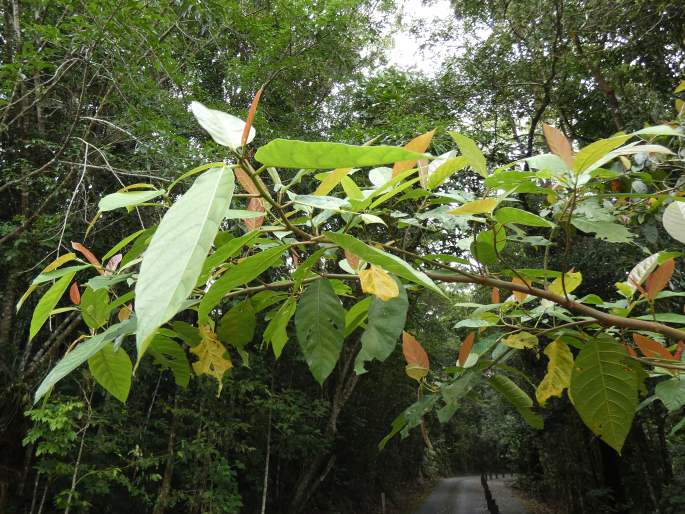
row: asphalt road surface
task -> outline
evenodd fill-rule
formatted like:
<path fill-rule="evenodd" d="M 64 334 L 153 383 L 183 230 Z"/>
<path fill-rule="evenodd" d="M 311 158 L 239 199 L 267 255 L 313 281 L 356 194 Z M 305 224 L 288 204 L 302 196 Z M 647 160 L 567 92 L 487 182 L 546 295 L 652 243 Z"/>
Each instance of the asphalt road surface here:
<path fill-rule="evenodd" d="M 444 479 L 440 481 L 430 495 L 415 514 L 488 514 L 483 488 L 482 488 L 479 475 L 471 475 Z M 491 479 L 488 483 L 494 498 L 499 507 L 501 514 L 529 514 L 522 504 L 514 495 L 504 479 Z"/>

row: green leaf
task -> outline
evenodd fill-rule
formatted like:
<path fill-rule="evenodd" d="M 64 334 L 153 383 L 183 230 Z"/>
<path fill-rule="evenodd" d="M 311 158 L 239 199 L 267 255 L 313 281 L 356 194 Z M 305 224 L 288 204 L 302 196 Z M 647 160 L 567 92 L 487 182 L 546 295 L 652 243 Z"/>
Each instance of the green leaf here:
<path fill-rule="evenodd" d="M 182 347 L 172 339 L 163 335 L 157 334 L 153 338 L 148 350 L 154 361 L 158 365 L 163 368 L 168 369 L 173 373 L 175 382 L 178 386 L 187 387 L 190 379 L 190 365 L 188 361 L 187 356 Z M 201 339 L 198 331 L 197 343 Z"/>
<path fill-rule="evenodd" d="M 487 178 L 488 174 L 487 170 L 486 159 L 474 141 L 466 136 L 451 131 L 450 134 L 457 144 L 463 156 L 471 167 L 483 177 Z"/>
<path fill-rule="evenodd" d="M 29 341 L 31 341 L 47 320 L 74 277 L 75 273 L 72 271 L 63 276 L 49 288 L 39 301 L 34 310 L 30 324 Z"/>
<path fill-rule="evenodd" d="M 433 291 L 442 296 L 445 296 L 441 289 L 424 273 L 415 269 L 405 261 L 397 257 L 382 250 L 372 247 L 361 241 L 347 234 L 335 232 L 326 232 L 325 236 L 330 240 L 344 249 L 356 255 L 366 262 L 380 266 L 385 270 Z"/>
<path fill-rule="evenodd" d="M 295 140 L 276 139 L 259 148 L 254 156 L 256 160 L 268 166 L 288 168 L 322 169 L 363 167 L 394 163 L 400 161 L 425 159 L 427 154 L 409 151 L 399 147 L 385 146 L 357 146 L 338 143 L 318 142 L 307 142 Z"/>
<path fill-rule="evenodd" d="M 566 164 L 559 156 L 549 153 L 547 154 L 541 154 L 524 159 L 532 169 L 551 171 L 558 173 L 569 170 Z M 507 172 L 510 174 L 520 174 L 520 172 Z M 532 173 L 528 175 L 531 177 L 537 176 Z"/>
<path fill-rule="evenodd" d="M 118 192 L 110 194 L 104 197 L 99 201 L 98 205 L 99 211 L 106 212 L 120 208 L 128 208 L 147 202 L 164 194 L 164 191 L 154 190 L 145 190 L 141 191 L 134 191 Z"/>
<path fill-rule="evenodd" d="M 626 227 L 612 221 L 606 221 L 590 220 L 586 218 L 578 217 L 573 217 L 572 224 L 577 228 L 583 232 L 590 233 L 595 233 L 597 238 L 616 243 L 631 243 L 634 236 Z"/>
<path fill-rule="evenodd" d="M 335 367 L 343 344 L 345 321 L 345 310 L 328 280 L 318 280 L 311 283 L 307 288 L 299 301 L 295 315 L 295 322 L 297 338 L 311 372 L 316 380 L 322 384 Z"/>
<path fill-rule="evenodd" d="M 108 288 L 119 283 L 124 282 L 128 280 L 135 275 L 132 273 L 120 273 L 122 274 L 102 275 L 98 275 L 88 280 L 86 284 L 91 289 L 96 291 L 104 288 Z"/>
<path fill-rule="evenodd" d="M 205 261 L 201 275 L 198 281 L 200 283 L 205 283 L 210 272 L 215 268 L 219 266 L 229 259 L 233 257 L 241 251 L 244 246 L 249 246 L 259 237 L 260 233 L 257 229 L 243 235 L 232 239 L 219 247 L 216 251 L 209 255 Z"/>
<path fill-rule="evenodd" d="M 663 403 L 670 412 L 673 412 L 681 408 L 685 403 L 685 381 L 681 375 L 658 383 L 655 388 L 655 394 Z"/>
<path fill-rule="evenodd" d="M 243 349 L 253 339 L 256 326 L 256 316 L 249 298 L 236 305 L 223 315 L 219 323 L 217 334 L 222 341 L 239 349 Z"/>
<path fill-rule="evenodd" d="M 104 345 L 100 351 L 88 359 L 88 365 L 91 373 L 97 382 L 106 390 L 121 402 L 125 403 L 130 391 L 132 375 L 132 364 L 130 358 L 126 352 L 121 348 L 114 350 L 112 344 L 108 342 Z"/>
<path fill-rule="evenodd" d="M 113 325 L 103 332 L 92 337 L 86 341 L 78 344 L 75 348 L 66 354 L 48 374 L 37 389 L 34 396 L 34 403 L 38 402 L 48 391 L 52 387 L 63 378 L 98 352 L 108 343 L 118 338 L 135 332 L 136 328 L 136 319 L 133 317 L 128 320 Z"/>
<path fill-rule="evenodd" d="M 404 286 L 393 276 L 399 287 L 399 295 L 389 300 L 383 301 L 374 296 L 368 311 L 368 321 L 367 326 L 361 338 L 361 349 L 355 360 L 355 373 L 359 375 L 366 372 L 365 363 L 374 359 L 383 361 L 392 353 L 405 326 L 408 303 L 407 295 Z"/>
<path fill-rule="evenodd" d="M 276 358 L 279 359 L 283 349 L 288 340 L 287 329 L 288 324 L 295 312 L 297 304 L 294 297 L 289 297 L 280 307 L 267 326 L 263 336 L 264 340 L 270 342 L 273 351 Z"/>
<path fill-rule="evenodd" d="M 240 285 L 246 284 L 259 276 L 271 267 L 281 262 L 281 257 L 283 253 L 288 247 L 287 245 L 273 247 L 246 258 L 226 271 L 211 287 L 207 292 L 200 303 L 198 312 L 200 321 L 205 322 L 209 317 L 209 312 L 220 303 L 225 294 Z"/>
<path fill-rule="evenodd" d="M 573 165 L 573 170 L 577 175 L 587 170 L 592 170 L 602 165 L 593 166 L 610 152 L 625 143 L 632 136 L 628 135 L 622 135 L 610 138 L 598 140 L 583 148 L 577 153 Z"/>
<path fill-rule="evenodd" d="M 487 265 L 494 264 L 499 260 L 498 255 L 502 252 L 506 245 L 506 233 L 503 227 L 498 228 L 481 232 L 477 235 L 475 240 L 470 247 L 471 254 L 480 262 Z"/>
<path fill-rule="evenodd" d="M 494 217 L 497 221 L 503 225 L 509 223 L 529 226 L 553 228 L 555 224 L 537 215 L 521 209 L 510 207 L 501 207 L 495 212 Z"/>
<path fill-rule="evenodd" d="M 547 366 L 547 373 L 536 390 L 536 399 L 542 407 L 551 396 L 561 397 L 563 390 L 570 386 L 572 370 L 573 370 L 573 356 L 570 350 L 566 344 L 560 340 L 555 340 L 545 348 L 544 353 L 549 359 Z"/>
<path fill-rule="evenodd" d="M 145 229 L 141 229 L 127 236 L 120 241 L 109 250 L 102 258 L 102 262 L 106 262 L 110 258 L 119 252 L 119 251 L 146 231 Z"/>
<path fill-rule="evenodd" d="M 367 319 L 370 306 L 374 297 L 370 296 L 367 296 L 352 306 L 346 313 L 345 326 L 345 331 L 344 336 L 346 338 L 360 326 Z"/>
<path fill-rule="evenodd" d="M 16 307 L 16 311 L 20 311 L 19 310 L 25 301 L 37 287 L 38 279 L 49 274 L 67 262 L 77 259 L 75 253 L 71 252 L 58 257 L 54 260 L 43 269 L 39 275 L 35 278 L 30 286 L 17 303 Z M 84 267 L 88 267 L 91 265 L 87 265 Z"/>
<path fill-rule="evenodd" d="M 432 190 L 440 185 L 454 173 L 462 169 L 467 165 L 467 159 L 463 156 L 459 156 L 448 159 L 430 174 L 427 181 L 427 189 Z"/>
<path fill-rule="evenodd" d="M 543 418 L 532 410 L 533 402 L 531 398 L 509 378 L 503 375 L 496 375 L 488 379 L 488 383 L 499 393 L 512 404 L 519 413 L 530 426 L 536 429 L 542 429 L 544 425 Z"/>
<path fill-rule="evenodd" d="M 636 319 L 649 320 L 654 320 L 660 322 L 672 323 L 677 324 L 685 324 L 685 315 L 674 313 L 657 313 L 653 315 L 644 315 L 636 317 Z"/>
<path fill-rule="evenodd" d="M 569 391 L 570 398 L 584 423 L 599 437 L 620 454 L 626 437 L 629 432 L 638 402 L 636 374 L 627 364 L 628 356 L 626 348 L 609 337 L 595 339 L 586 344 L 576 358 Z"/>
<path fill-rule="evenodd" d="M 137 341 L 138 362 L 146 350 L 150 338 L 157 328 L 169 320 L 176 314 L 192 291 L 202 270 L 203 263 L 218 231 L 219 225 L 231 200 L 234 188 L 234 178 L 232 170 L 224 168 L 214 168 L 199 176 L 191 187 L 165 214 L 150 242 L 143 259 L 136 288 L 135 308 L 138 319 Z"/>
<path fill-rule="evenodd" d="M 84 321 L 91 329 L 95 330 L 106 324 L 109 319 L 110 310 L 109 299 L 109 295 L 106 289 L 99 289 L 95 290 L 88 286 L 81 297 L 80 309 Z"/>

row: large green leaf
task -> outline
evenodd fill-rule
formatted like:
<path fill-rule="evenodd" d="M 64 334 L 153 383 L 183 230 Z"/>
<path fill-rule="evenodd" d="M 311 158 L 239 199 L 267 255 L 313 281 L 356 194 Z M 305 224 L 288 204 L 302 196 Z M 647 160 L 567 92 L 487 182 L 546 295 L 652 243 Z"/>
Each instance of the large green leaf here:
<path fill-rule="evenodd" d="M 49 317 L 51 313 L 69 285 L 75 275 L 75 271 L 72 271 L 63 276 L 48 289 L 39 301 L 34 310 L 30 324 L 29 341 L 37 334 Z"/>
<path fill-rule="evenodd" d="M 164 194 L 164 191 L 154 190 L 144 190 L 142 191 L 135 191 L 115 192 L 104 197 L 99 201 L 98 206 L 99 210 L 103 212 L 114 210 L 118 208 L 128 208 L 147 202 Z"/>
<path fill-rule="evenodd" d="M 355 373 L 360 374 L 366 373 L 365 363 L 374 359 L 384 361 L 393 351 L 405 325 L 408 306 L 408 301 L 405 289 L 399 280 L 395 279 L 399 288 L 399 295 L 386 301 L 374 297 L 368 310 L 368 321 L 367 326 L 361 338 L 361 349 L 355 360 Z"/>
<path fill-rule="evenodd" d="M 451 131 L 450 134 L 457 144 L 463 156 L 471 167 L 472 168 L 483 177 L 487 178 L 488 174 L 487 170 L 486 159 L 474 141 L 468 137 Z"/>
<path fill-rule="evenodd" d="M 425 159 L 427 154 L 412 152 L 400 147 L 384 146 L 357 146 L 338 143 L 318 142 L 307 142 L 295 140 L 276 139 L 259 148 L 254 156 L 256 160 L 268 166 L 287 168 L 321 169 L 363 167 L 394 163 L 400 161 Z"/>
<path fill-rule="evenodd" d="M 80 309 L 84 321 L 91 329 L 95 330 L 106 324 L 109 318 L 110 311 L 109 296 L 107 289 L 94 289 L 88 286 L 81 297 Z"/>
<path fill-rule="evenodd" d="M 129 393 L 131 385 L 132 373 L 132 364 L 130 358 L 126 352 L 121 348 L 114 350 L 112 343 L 107 342 L 100 351 L 88 359 L 88 366 L 93 376 L 100 385 L 112 395 L 123 403 L 125 403 Z"/>
<path fill-rule="evenodd" d="M 625 226 L 612 221 L 596 220 L 592 220 L 582 217 L 572 217 L 572 224 L 581 231 L 588 233 L 595 233 L 597 238 L 616 243 L 630 243 L 634 236 Z"/>
<path fill-rule="evenodd" d="M 583 148 L 577 153 L 573 163 L 573 171 L 577 174 L 589 169 L 594 169 L 599 166 L 592 166 L 597 162 L 611 152 L 611 151 L 625 143 L 632 136 L 628 135 L 620 135 L 611 138 L 598 140 Z"/>
<path fill-rule="evenodd" d="M 280 358 L 283 349 L 288 340 L 287 329 L 288 324 L 295 312 L 297 304 L 294 297 L 289 297 L 280 307 L 271 319 L 264 332 L 263 336 L 264 340 L 270 343 L 274 354 L 277 359 Z"/>
<path fill-rule="evenodd" d="M 138 318 L 137 345 L 139 361 L 146 349 L 150 338 L 157 328 L 169 320 L 176 314 L 192 291 L 202 270 L 202 265 L 213 242 L 226 209 L 230 203 L 234 188 L 234 175 L 228 167 L 211 169 L 197 178 L 193 185 L 165 214 L 150 242 L 143 259 L 137 284 L 135 305 Z"/>
<path fill-rule="evenodd" d="M 59 381 L 102 349 L 107 343 L 112 341 L 119 337 L 131 334 L 136 331 L 136 319 L 133 317 L 128 320 L 113 325 L 103 332 L 92 337 L 86 341 L 79 344 L 72 350 L 66 354 L 48 374 L 35 392 L 34 399 L 34 403 L 47 393 L 49 389 Z"/>
<path fill-rule="evenodd" d="M 508 223 L 539 227 L 546 227 L 550 228 L 555 226 L 554 223 L 537 215 L 521 209 L 510 207 L 502 207 L 496 211 L 494 216 L 496 220 L 502 224 L 506 224 Z"/>
<path fill-rule="evenodd" d="M 249 298 L 231 308 L 227 313 L 223 315 L 219 323 L 217 334 L 222 341 L 242 350 L 253 339 L 256 326 L 256 318 L 254 309 Z"/>
<path fill-rule="evenodd" d="M 505 228 L 498 225 L 495 229 L 487 230 L 479 233 L 476 237 L 475 241 L 471 244 L 470 249 L 473 256 L 480 262 L 489 265 L 494 264 L 499 261 L 499 256 L 505 247 L 507 242 Z"/>
<path fill-rule="evenodd" d="M 663 403 L 670 412 L 680 409 L 685 403 L 685 380 L 682 376 L 678 376 L 658 383 L 655 388 L 655 394 Z"/>
<path fill-rule="evenodd" d="M 542 429 L 544 425 L 543 418 L 532 410 L 533 402 L 531 398 L 509 378 L 503 375 L 495 375 L 488 380 L 489 384 L 506 399 L 510 402 L 519 413 L 530 426 L 536 429 Z"/>
<path fill-rule="evenodd" d="M 271 267 L 281 262 L 281 257 L 283 253 L 288 247 L 286 244 L 268 249 L 244 259 L 239 263 L 228 269 L 211 287 L 207 292 L 200 303 L 198 312 L 200 320 L 204 321 L 208 319 L 209 312 L 220 303 L 225 294 L 229 292 L 236 287 L 248 283 L 256 278 Z"/>
<path fill-rule="evenodd" d="M 586 344 L 576 358 L 569 391 L 570 398 L 584 423 L 606 443 L 620 453 L 626 437 L 630 429 L 638 402 L 636 373 L 627 365 L 628 355 L 625 347 L 609 337 L 595 339 Z"/>
<path fill-rule="evenodd" d="M 297 338 L 311 372 L 316 380 L 322 384 L 335 367 L 343 344 L 345 323 L 345 311 L 329 280 L 316 280 L 309 285 L 299 301 L 295 315 L 295 322 Z"/>
<path fill-rule="evenodd" d="M 347 234 L 336 232 L 326 232 L 325 236 L 330 240 L 369 263 L 380 266 L 385 270 L 396 275 L 425 287 L 443 296 L 445 295 L 430 278 L 424 273 L 415 269 L 406 262 L 398 257 L 371 246 Z"/>
<path fill-rule="evenodd" d="M 198 282 L 202 284 L 206 282 L 209 274 L 213 269 L 219 266 L 229 259 L 233 257 L 241 251 L 244 246 L 249 246 L 259 237 L 260 233 L 258 230 L 253 230 L 241 236 L 234 238 L 218 247 L 215 252 L 208 256 L 203 265 L 203 269 Z"/>
<path fill-rule="evenodd" d="M 186 387 L 190 379 L 190 366 L 186 355 L 182 347 L 171 338 L 163 335 L 157 334 L 153 338 L 148 350 L 157 365 L 172 371 L 174 378 L 176 384 L 182 387 Z"/>

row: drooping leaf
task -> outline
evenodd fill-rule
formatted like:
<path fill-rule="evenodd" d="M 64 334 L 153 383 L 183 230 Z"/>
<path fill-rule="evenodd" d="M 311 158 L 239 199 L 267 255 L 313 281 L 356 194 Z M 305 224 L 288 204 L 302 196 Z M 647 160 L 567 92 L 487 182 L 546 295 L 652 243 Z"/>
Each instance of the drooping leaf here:
<path fill-rule="evenodd" d="M 91 373 L 97 382 L 113 396 L 123 403 L 125 403 L 129 394 L 133 370 L 131 360 L 127 353 L 121 348 L 114 350 L 112 343 L 107 342 L 100 351 L 88 359 L 88 365 Z"/>
<path fill-rule="evenodd" d="M 573 272 L 571 271 L 566 273 L 561 277 L 556 277 L 548 287 L 549 291 L 555 294 L 563 297 L 565 294 L 569 294 L 579 287 L 582 282 L 582 274 L 579 272 Z"/>
<path fill-rule="evenodd" d="M 599 437 L 620 454 L 626 437 L 630 429 L 638 402 L 636 374 L 627 363 L 628 355 L 624 347 L 609 337 L 600 337 L 587 342 L 576 358 L 569 391 L 570 398 L 584 423 Z"/>
<path fill-rule="evenodd" d="M 38 402 L 55 384 L 102 349 L 104 345 L 120 337 L 133 333 L 136 328 L 136 321 L 134 317 L 124 322 L 113 325 L 106 330 L 77 345 L 74 349 L 67 353 L 48 374 L 37 389 L 34 395 L 34 403 Z"/>
<path fill-rule="evenodd" d="M 685 244 L 685 202 L 678 201 L 674 201 L 666 207 L 662 218 L 663 226 L 669 235 L 681 243 Z"/>
<path fill-rule="evenodd" d="M 435 129 L 420 135 L 413 139 L 404 146 L 405 150 L 422 154 L 427 150 L 431 143 L 433 137 L 435 133 Z M 400 161 L 394 162 L 393 171 L 393 176 L 396 176 L 403 171 L 414 168 L 417 162 L 417 158 L 413 160 Z"/>
<path fill-rule="evenodd" d="M 172 339 L 163 335 L 157 334 L 153 338 L 148 350 L 154 361 L 158 365 L 163 368 L 171 370 L 174 376 L 174 380 L 177 385 L 183 387 L 187 387 L 190 379 L 190 365 L 186 355 L 182 347 Z"/>
<path fill-rule="evenodd" d="M 81 297 L 79 287 L 77 283 L 78 282 L 73 282 L 70 287 L 69 290 L 69 295 L 71 302 L 75 305 L 79 305 L 81 301 Z"/>
<path fill-rule="evenodd" d="M 573 369 L 573 356 L 567 345 L 562 341 L 558 339 L 546 346 L 544 353 L 549 359 L 546 374 L 536 390 L 536 399 L 542 407 L 551 396 L 561 397 L 563 390 L 569 387 L 571 382 L 571 376 Z"/>
<path fill-rule="evenodd" d="M 456 215 L 470 215 L 488 213 L 488 214 L 492 213 L 499 203 L 499 199 L 489 198 L 480 199 L 469 202 L 449 211 L 449 214 Z"/>
<path fill-rule="evenodd" d="M 685 381 L 682 375 L 678 376 L 658 383 L 655 388 L 655 394 L 663 403 L 666 408 L 671 412 L 679 410 L 685 403 Z"/>
<path fill-rule="evenodd" d="M 360 271 L 359 276 L 361 288 L 364 293 L 372 294 L 381 300 L 386 301 L 399 295 L 399 289 L 395 280 L 384 270 L 380 266 L 371 265 L 368 269 Z"/>
<path fill-rule="evenodd" d="M 200 343 L 190 349 L 190 352 L 198 356 L 198 360 L 192 364 L 193 369 L 198 376 L 204 374 L 210 375 L 216 379 L 218 383 L 217 398 L 220 394 L 223 386 L 223 375 L 233 367 L 230 357 L 227 352 L 225 347 L 222 345 L 217 336 L 208 325 L 201 325 L 199 329 L 202 338 Z"/>
<path fill-rule="evenodd" d="M 287 327 L 290 320 L 295 313 L 297 305 L 294 297 L 289 297 L 280 307 L 270 321 L 265 330 L 263 336 L 264 340 L 270 342 L 273 351 L 276 358 L 279 359 L 283 349 L 288 340 Z"/>
<path fill-rule="evenodd" d="M 632 333 L 633 340 L 644 356 L 648 358 L 671 360 L 676 360 L 673 356 L 666 348 L 656 341 L 650 338 L 637 333 Z"/>
<path fill-rule="evenodd" d="M 225 167 L 212 169 L 199 176 L 189 190 L 167 211 L 152 238 L 144 256 L 135 290 L 136 295 L 135 308 L 138 318 L 137 345 L 139 361 L 145 351 L 149 338 L 159 326 L 170 320 L 178 311 L 192 291 L 201 273 L 204 261 L 215 238 L 224 213 L 231 200 L 234 188 L 233 172 Z"/>
<path fill-rule="evenodd" d="M 234 306 L 222 316 L 217 330 L 217 334 L 222 341 L 239 349 L 243 349 L 253 339 L 256 326 L 256 316 L 250 299 L 249 298 Z"/>
<path fill-rule="evenodd" d="M 667 286 L 674 272 L 675 266 L 675 262 L 672 258 L 667 260 L 648 276 L 646 283 L 646 287 L 647 295 L 650 300 L 654 300 L 657 294 Z"/>
<path fill-rule="evenodd" d="M 573 151 L 570 143 L 564 134 L 558 129 L 547 124 L 543 124 L 543 132 L 549 148 L 553 153 L 561 158 L 569 169 L 572 167 L 574 163 Z"/>
<path fill-rule="evenodd" d="M 85 257 L 88 262 L 97 268 L 100 273 L 103 273 L 102 267 L 100 262 L 94 254 L 90 250 L 80 243 L 71 241 L 72 248 L 78 251 Z"/>
<path fill-rule="evenodd" d="M 322 384 L 335 367 L 341 350 L 344 336 L 345 318 L 345 311 L 329 280 L 315 280 L 309 285 L 300 299 L 295 314 L 295 322 L 297 338 L 307 363 L 315 379 Z"/>
<path fill-rule="evenodd" d="M 463 367 L 466 363 L 474 343 L 476 332 L 470 332 L 464 339 L 461 344 L 459 349 L 458 364 Z"/>
<path fill-rule="evenodd" d="M 426 154 L 409 151 L 403 148 L 387 146 L 356 146 L 339 143 L 317 142 L 309 142 L 294 140 L 276 139 L 258 149 L 255 155 L 256 160 L 268 166 L 284 168 L 323 169 L 367 167 L 394 163 L 400 161 L 424 159 Z"/>
<path fill-rule="evenodd" d="M 86 287 L 81 299 L 81 314 L 85 323 L 92 329 L 95 330 L 106 324 L 109 319 L 110 312 L 109 295 L 106 289 L 100 289 L 94 290 L 90 287 Z"/>
<path fill-rule="evenodd" d="M 255 230 L 261 227 L 264 221 L 264 215 L 255 217 L 253 216 L 245 217 L 243 220 L 247 231 Z M 261 198 L 255 198 L 251 198 L 248 204 L 247 211 L 253 213 L 261 213 L 265 212 L 263 201 Z"/>
<path fill-rule="evenodd" d="M 499 255 L 505 247 L 507 242 L 506 233 L 503 227 L 499 226 L 493 229 L 480 232 L 476 237 L 475 241 L 471 244 L 470 249 L 473 256 L 481 263 L 488 265 L 497 263 L 499 259 Z"/>
<path fill-rule="evenodd" d="M 404 357 L 407 364 L 415 365 L 428 370 L 430 367 L 430 363 L 428 355 L 425 350 L 416 338 L 415 336 L 403 330 L 402 335 L 402 348 Z"/>
<path fill-rule="evenodd" d="M 384 251 L 370 246 L 363 242 L 347 234 L 336 232 L 326 232 L 325 236 L 334 243 L 339 245 L 344 249 L 353 253 L 365 261 L 381 267 L 388 272 L 392 273 L 413 282 L 423 286 L 443 296 L 445 295 L 426 274 L 414 268 L 402 259 Z"/>
<path fill-rule="evenodd" d="M 385 302 L 374 297 L 369 308 L 367 326 L 361 338 L 362 347 L 355 361 L 355 373 L 362 374 L 366 372 L 365 363 L 374 359 L 383 361 L 392 353 L 405 326 L 408 303 L 406 292 L 400 281 L 396 279 L 400 295 Z"/>
<path fill-rule="evenodd" d="M 262 94 L 264 87 L 263 85 L 257 92 L 254 97 L 251 103 L 248 111 L 248 115 L 243 130 L 241 137 L 241 146 L 245 146 L 248 142 L 249 137 L 251 132 L 255 114 Z"/>
<path fill-rule="evenodd" d="M 488 379 L 488 383 L 499 393 L 512 404 L 517 411 L 531 427 L 538 429 L 542 429 L 544 425 L 543 418 L 532 410 L 533 402 L 531 398 L 517 385 L 510 379 L 503 375 L 499 374 Z"/>
<path fill-rule="evenodd" d="M 210 135 L 216 143 L 234 150 L 241 146 L 243 138 L 243 132 L 246 124 L 238 118 L 219 110 L 209 109 L 200 102 L 192 101 L 190 107 L 192 112 L 198 122 Z M 254 128 L 251 128 L 245 144 L 251 142 L 254 138 L 256 133 Z"/>
<path fill-rule="evenodd" d="M 522 331 L 510 335 L 502 340 L 504 344 L 512 348 L 521 349 L 530 349 L 537 348 L 539 342 L 538 337 L 528 332 Z"/>
<path fill-rule="evenodd" d="M 467 136 L 454 132 L 450 132 L 450 134 L 457 144 L 462 155 L 467 161 L 470 167 L 486 179 L 488 175 L 486 161 L 484 156 L 474 141 Z"/>
<path fill-rule="evenodd" d="M 121 192 L 116 192 L 105 196 L 99 201 L 98 206 L 99 210 L 103 212 L 111 211 L 120 208 L 130 208 L 140 204 L 145 203 L 164 194 L 164 191 L 154 190 L 129 191 Z"/>
<path fill-rule="evenodd" d="M 30 342 L 47 320 L 74 277 L 75 273 L 74 271 L 63 276 L 48 289 L 38 302 L 34 310 L 30 324 L 29 335 Z"/>
<path fill-rule="evenodd" d="M 220 303 L 224 295 L 236 287 L 252 281 L 271 267 L 282 261 L 282 253 L 289 247 L 286 245 L 280 245 L 268 249 L 246 258 L 226 271 L 211 287 L 207 292 L 200 303 L 198 311 L 200 321 L 207 320 L 210 311 Z"/>
<path fill-rule="evenodd" d="M 517 224 L 529 226 L 553 228 L 556 224 L 537 215 L 521 209 L 510 207 L 501 207 L 495 212 L 494 217 L 500 224 Z"/>

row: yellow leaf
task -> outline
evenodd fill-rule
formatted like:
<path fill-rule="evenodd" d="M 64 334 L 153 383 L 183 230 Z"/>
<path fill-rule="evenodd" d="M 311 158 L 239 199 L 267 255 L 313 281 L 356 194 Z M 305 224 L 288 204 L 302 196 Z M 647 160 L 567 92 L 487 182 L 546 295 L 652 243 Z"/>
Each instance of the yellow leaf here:
<path fill-rule="evenodd" d="M 409 364 L 405 366 L 405 371 L 408 376 L 413 379 L 419 381 L 423 378 L 428 374 L 428 369 L 427 369 L 415 364 Z"/>
<path fill-rule="evenodd" d="M 449 214 L 458 215 L 469 215 L 487 213 L 492 213 L 499 203 L 498 199 L 481 199 L 466 203 L 450 211 Z"/>
<path fill-rule="evenodd" d="M 548 291 L 549 291 L 560 296 L 565 296 L 564 291 L 568 294 L 575 290 L 582 282 L 582 274 L 579 272 L 568 272 L 564 274 L 562 283 L 562 277 L 557 277 L 548 287 Z"/>
<path fill-rule="evenodd" d="M 528 295 L 527 293 L 518 291 L 513 291 L 513 294 L 518 302 L 520 303 L 524 302 Z M 514 284 L 523 285 L 529 287 L 530 287 L 530 284 L 521 279 L 517 277 L 512 280 L 513 285 Z"/>
<path fill-rule="evenodd" d="M 226 348 L 222 345 L 217 336 L 208 325 L 203 325 L 199 329 L 202 338 L 200 343 L 190 349 L 190 352 L 198 356 L 200 359 L 192 364 L 194 370 L 197 375 L 207 374 L 215 378 L 218 382 L 218 387 L 217 398 L 219 396 L 222 388 L 222 381 L 224 373 L 234 366 L 227 354 Z"/>
<path fill-rule="evenodd" d="M 384 270 L 377 266 L 371 265 L 369 269 L 359 272 L 362 291 L 369 294 L 373 294 L 381 300 L 386 301 L 399 295 L 399 289 L 397 284 L 393 278 Z"/>
<path fill-rule="evenodd" d="M 430 131 L 416 137 L 404 146 L 405 149 L 411 151 L 421 153 L 425 152 L 430 145 L 436 129 Z M 393 172 L 392 176 L 394 177 L 404 171 L 411 169 L 416 165 L 416 161 L 401 161 L 395 163 L 393 167 Z"/>
<path fill-rule="evenodd" d="M 76 253 L 70 252 L 59 257 L 43 268 L 40 274 L 43 274 L 51 272 L 58 268 L 65 263 L 76 259 Z M 38 284 L 31 284 L 27 290 L 22 296 L 16 306 L 16 310 L 19 311 L 19 310 L 25 301 L 30 295 L 38 286 Z"/>
<path fill-rule="evenodd" d="M 327 174 L 323 181 L 319 185 L 313 194 L 317 196 L 325 196 L 336 187 L 347 174 L 351 172 L 352 168 L 340 168 L 334 170 Z"/>
<path fill-rule="evenodd" d="M 509 336 L 502 341 L 504 344 L 512 348 L 521 349 L 531 349 L 537 347 L 538 343 L 538 338 L 534 335 L 527 332 L 519 332 Z"/>
<path fill-rule="evenodd" d="M 680 99 L 676 99 L 675 104 L 676 113 L 677 116 L 681 116 L 685 111 L 685 101 L 684 101 Z"/>
<path fill-rule="evenodd" d="M 673 92 L 678 93 L 685 91 L 685 80 L 682 80 Z"/>
<path fill-rule="evenodd" d="M 542 407 L 551 396 L 561 397 L 563 390 L 569 387 L 573 368 L 573 356 L 567 345 L 560 340 L 556 340 L 545 347 L 544 353 L 549 359 L 547 367 L 547 373 L 536 390 L 536 399 Z"/>

